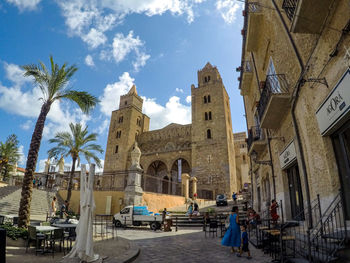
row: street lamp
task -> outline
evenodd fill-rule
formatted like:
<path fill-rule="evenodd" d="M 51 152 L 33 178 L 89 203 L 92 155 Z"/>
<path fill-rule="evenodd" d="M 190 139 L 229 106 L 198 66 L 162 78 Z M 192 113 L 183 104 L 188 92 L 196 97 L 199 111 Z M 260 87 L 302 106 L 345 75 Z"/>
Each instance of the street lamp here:
<path fill-rule="evenodd" d="M 254 150 L 253 150 L 250 156 L 251 156 L 252 160 L 257 164 L 266 165 L 272 166 L 272 164 L 271 160 L 262 161 L 258 161 L 258 155 L 256 151 Z"/>

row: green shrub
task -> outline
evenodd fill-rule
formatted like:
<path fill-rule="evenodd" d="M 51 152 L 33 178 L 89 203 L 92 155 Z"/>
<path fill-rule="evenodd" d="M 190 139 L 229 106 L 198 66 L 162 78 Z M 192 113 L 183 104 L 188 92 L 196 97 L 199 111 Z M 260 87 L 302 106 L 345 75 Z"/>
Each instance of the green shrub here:
<path fill-rule="evenodd" d="M 22 238 L 25 239 L 28 237 L 28 233 L 27 229 L 23 228 L 16 227 L 11 225 L 11 223 L 6 223 L 0 226 L 0 227 L 6 230 L 6 233 L 7 237 L 12 238 L 10 239 L 17 240 L 18 238 Z"/>

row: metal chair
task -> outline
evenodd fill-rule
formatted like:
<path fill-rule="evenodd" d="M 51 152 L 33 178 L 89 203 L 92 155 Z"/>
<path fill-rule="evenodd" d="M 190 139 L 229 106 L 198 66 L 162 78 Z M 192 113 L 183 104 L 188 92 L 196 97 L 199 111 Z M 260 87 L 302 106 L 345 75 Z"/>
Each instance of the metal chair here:
<path fill-rule="evenodd" d="M 35 241 L 36 243 L 35 252 L 37 256 L 37 252 L 39 252 L 43 253 L 45 249 L 45 245 L 46 235 L 41 233 L 37 233 L 36 228 L 33 226 L 28 226 L 28 237 L 26 249 L 26 254 L 28 251 L 28 250 L 31 241 Z"/>
<path fill-rule="evenodd" d="M 62 243 L 63 245 L 63 251 L 65 256 L 64 238 L 64 233 L 63 229 L 56 229 L 52 232 L 54 233 L 50 236 L 49 237 L 47 241 L 50 243 L 51 252 L 54 258 L 55 249 L 55 245 L 58 240 L 59 243 L 60 251 L 62 251 Z"/>

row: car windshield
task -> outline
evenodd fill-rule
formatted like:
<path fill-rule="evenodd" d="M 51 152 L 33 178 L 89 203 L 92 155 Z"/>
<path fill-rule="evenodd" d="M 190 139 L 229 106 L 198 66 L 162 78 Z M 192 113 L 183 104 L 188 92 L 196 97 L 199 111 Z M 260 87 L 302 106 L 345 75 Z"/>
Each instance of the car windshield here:
<path fill-rule="evenodd" d="M 224 195 L 218 195 L 218 197 L 216 198 L 223 199 L 226 197 Z"/>
<path fill-rule="evenodd" d="M 130 210 L 129 208 L 124 208 L 121 212 L 120 210 L 120 214 L 128 214 Z"/>

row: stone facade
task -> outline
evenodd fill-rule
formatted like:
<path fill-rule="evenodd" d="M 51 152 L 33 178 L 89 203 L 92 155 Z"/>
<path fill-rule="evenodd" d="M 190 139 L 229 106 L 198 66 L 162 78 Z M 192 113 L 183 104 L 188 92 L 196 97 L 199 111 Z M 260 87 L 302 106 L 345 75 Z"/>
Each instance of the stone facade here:
<path fill-rule="evenodd" d="M 221 193 L 229 194 L 237 190 L 235 158 L 229 98 L 217 68 L 208 63 L 205 67 L 198 72 L 198 86 L 191 85 L 192 105 L 192 124 L 182 125 L 173 123 L 161 129 L 149 131 L 149 117 L 142 113 L 142 100 L 137 94 L 135 86 L 125 95 L 121 97 L 119 109 L 112 112 L 107 144 L 104 169 L 105 187 L 112 183 L 117 188 L 122 189 L 125 182 L 125 172 L 130 166 L 130 152 L 136 139 L 142 152 L 140 164 L 144 172 L 142 182 L 143 191 L 181 195 L 181 175 L 185 173 L 198 179 L 198 197 L 209 198 L 214 198 L 216 194 Z M 193 193 L 193 187 L 189 187 L 191 197 Z"/>
<path fill-rule="evenodd" d="M 237 185 L 237 189 L 241 189 L 248 188 L 250 184 L 251 180 L 251 179 L 249 175 L 249 165 L 248 161 L 249 161 L 247 153 L 247 143 L 246 132 L 241 132 L 237 133 L 233 134 L 234 139 L 235 157 L 236 171 Z"/>
<path fill-rule="evenodd" d="M 252 162 L 254 206 L 260 211 L 265 209 L 265 202 L 269 203 L 273 197 L 278 201 L 282 200 L 285 216 L 290 219 L 303 209 L 320 195 L 322 209 L 326 209 L 340 188 L 341 168 L 337 164 L 341 160 L 335 156 L 334 142 L 337 129 L 328 135 L 321 135 L 316 113 L 348 68 L 344 57 L 350 45 L 349 30 L 350 7 L 348 1 L 323 1 L 321 5 L 316 1 L 295 1 L 295 9 L 283 7 L 283 0 L 263 0 L 258 2 L 248 1 L 244 12 L 245 18 L 242 64 L 238 69 L 241 73 L 240 82 L 241 93 L 244 98 L 248 130 L 248 154 L 258 160 Z M 295 159 L 288 159 L 291 153 L 295 152 Z M 340 124 L 345 125 L 346 113 Z M 343 191 L 343 198 L 350 200 Z M 307 19 L 299 14 L 307 14 Z"/>

